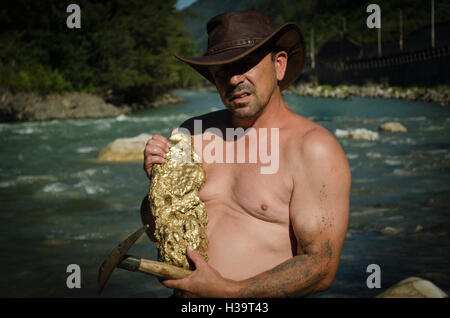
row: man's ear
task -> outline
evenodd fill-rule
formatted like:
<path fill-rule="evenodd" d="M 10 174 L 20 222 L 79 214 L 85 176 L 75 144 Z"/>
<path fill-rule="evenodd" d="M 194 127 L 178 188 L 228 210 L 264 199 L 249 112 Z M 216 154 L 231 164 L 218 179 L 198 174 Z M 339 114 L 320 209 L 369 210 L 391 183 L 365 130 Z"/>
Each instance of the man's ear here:
<path fill-rule="evenodd" d="M 286 71 L 287 66 L 288 54 L 284 51 L 280 51 L 276 53 L 274 61 L 275 65 L 277 80 L 280 81 L 284 78 Z"/>

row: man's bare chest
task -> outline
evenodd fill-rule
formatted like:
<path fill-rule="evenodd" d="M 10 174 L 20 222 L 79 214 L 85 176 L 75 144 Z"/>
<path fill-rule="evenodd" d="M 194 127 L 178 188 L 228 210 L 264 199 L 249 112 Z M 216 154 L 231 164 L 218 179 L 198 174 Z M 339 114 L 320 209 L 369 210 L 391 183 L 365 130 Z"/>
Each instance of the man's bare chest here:
<path fill-rule="evenodd" d="M 238 213 L 246 215 L 268 222 L 286 224 L 289 222 L 289 203 L 292 189 L 289 181 L 289 177 L 279 170 L 279 173 L 270 175 L 260 173 L 259 165 L 250 163 L 220 164 L 215 163 L 204 165 L 206 176 L 206 181 L 200 192 L 200 198 L 205 202 L 206 206 L 222 206 L 228 208 L 228 213 Z"/>

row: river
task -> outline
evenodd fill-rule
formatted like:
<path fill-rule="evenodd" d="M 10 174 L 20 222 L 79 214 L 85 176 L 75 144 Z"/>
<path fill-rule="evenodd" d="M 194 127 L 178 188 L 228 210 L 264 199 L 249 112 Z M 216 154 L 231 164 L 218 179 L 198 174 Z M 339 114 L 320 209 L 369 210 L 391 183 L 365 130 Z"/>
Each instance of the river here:
<path fill-rule="evenodd" d="M 148 181 L 140 163 L 100 163 L 95 160 L 100 150 L 116 138 L 134 136 L 144 133 L 168 135 L 171 130 L 188 118 L 222 108 L 218 94 L 208 91 L 177 91 L 176 95 L 188 101 L 180 104 L 107 119 L 86 119 L 0 124 L 1 156 L 0 163 L 0 233 L 2 248 L 0 284 L 2 297 L 96 297 L 98 268 L 110 251 L 128 235 L 141 226 L 139 211 L 140 202 L 148 190 Z M 301 97 L 289 94 L 284 96 L 287 104 L 296 112 L 322 125 L 333 133 L 337 129 L 364 128 L 374 131 L 385 121 L 398 121 L 407 127 L 408 133 L 382 133 L 376 141 L 339 139 L 349 161 L 352 175 L 351 205 L 349 227 L 337 275 L 332 288 L 313 297 L 373 297 L 404 278 L 418 276 L 430 280 L 446 292 L 450 291 L 450 151 L 450 109 L 424 103 L 354 97 L 351 101 Z M 105 297 L 166 297 L 172 294 L 153 277 L 117 269 L 102 292 Z M 156 249 L 147 237 L 142 237 L 129 253 L 156 260 Z M 378 264 L 381 269 L 381 289 L 369 289 L 366 284 L 368 264 Z M 69 289 L 66 285 L 68 264 L 79 264 L 81 271 L 81 288 Z"/>

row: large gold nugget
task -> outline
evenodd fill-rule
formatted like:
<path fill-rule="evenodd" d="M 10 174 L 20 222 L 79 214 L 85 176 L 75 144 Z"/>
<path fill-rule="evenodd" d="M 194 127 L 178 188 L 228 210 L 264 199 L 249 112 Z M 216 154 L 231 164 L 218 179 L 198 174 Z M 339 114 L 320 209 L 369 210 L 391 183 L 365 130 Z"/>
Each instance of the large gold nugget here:
<path fill-rule="evenodd" d="M 206 231 L 208 219 L 204 203 L 200 200 L 198 192 L 205 182 L 205 173 L 202 167 L 200 157 L 195 153 L 192 138 L 183 133 L 176 133 L 169 138 L 170 148 L 166 158 L 166 162 L 162 164 L 155 164 L 153 168 L 149 194 L 150 210 L 155 217 L 155 236 L 157 240 L 156 244 L 158 251 L 158 259 L 163 262 L 188 269 L 194 269 L 190 266 L 186 253 L 187 246 L 191 246 L 207 260 L 207 250 L 208 242 Z"/>

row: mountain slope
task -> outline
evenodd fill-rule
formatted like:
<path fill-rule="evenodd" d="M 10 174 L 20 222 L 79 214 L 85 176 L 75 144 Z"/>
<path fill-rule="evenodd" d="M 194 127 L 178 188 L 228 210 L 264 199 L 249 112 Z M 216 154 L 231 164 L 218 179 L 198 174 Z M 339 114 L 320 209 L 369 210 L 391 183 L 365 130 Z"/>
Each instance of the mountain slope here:
<path fill-rule="evenodd" d="M 222 0 L 198 0 L 198 1 L 181 11 L 184 19 L 185 28 L 190 32 L 190 37 L 195 43 L 195 48 L 200 55 L 206 50 L 207 44 L 207 40 L 206 25 L 209 20 L 210 19 L 218 14 L 230 11 L 243 10 L 251 8 L 256 3 L 260 1 L 256 0 L 225 1 Z"/>

